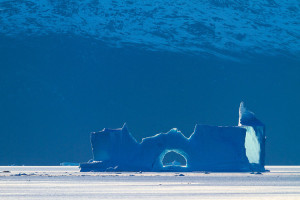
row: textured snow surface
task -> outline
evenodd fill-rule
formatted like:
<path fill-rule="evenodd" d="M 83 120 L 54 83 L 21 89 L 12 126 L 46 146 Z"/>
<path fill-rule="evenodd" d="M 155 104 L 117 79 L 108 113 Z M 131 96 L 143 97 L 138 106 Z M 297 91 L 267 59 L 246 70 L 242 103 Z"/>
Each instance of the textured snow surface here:
<path fill-rule="evenodd" d="M 32 35 L 47 35 L 53 33 L 63 33 L 95 38 L 114 46 L 121 47 L 125 45 L 140 45 L 144 48 L 166 50 L 178 52 L 203 52 L 219 56 L 226 57 L 233 53 L 258 53 L 271 54 L 284 52 L 299 56 L 300 46 L 300 5 L 298 0 L 226 0 L 183 0 L 154 0 L 150 1 L 132 0 L 122 1 L 100 0 L 72 0 L 68 1 L 56 0 L 41 0 L 37 1 L 29 0 L 14 1 L 10 0 L 1 0 L 0 5 L 0 34 L 14 36 L 19 34 Z"/>
<path fill-rule="evenodd" d="M 128 172 L 120 173 L 109 173 L 79 172 L 79 168 L 75 167 L 21 166 L 0 166 L 0 199 L 66 199 L 173 199 L 216 199 L 220 200 L 225 199 L 267 199 L 278 200 L 276 199 L 288 200 L 292 199 L 296 200 L 300 200 L 300 166 L 266 166 L 271 172 L 261 174 L 239 173 L 211 173 L 207 174 L 203 173 L 148 173 L 142 172 L 132 173 Z"/>

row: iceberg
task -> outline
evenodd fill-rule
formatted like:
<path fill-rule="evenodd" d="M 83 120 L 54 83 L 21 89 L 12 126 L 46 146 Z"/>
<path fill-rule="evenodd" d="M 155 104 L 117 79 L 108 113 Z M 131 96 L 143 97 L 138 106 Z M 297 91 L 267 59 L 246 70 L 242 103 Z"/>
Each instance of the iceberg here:
<path fill-rule="evenodd" d="M 143 138 L 140 143 L 136 141 L 129 131 L 125 123 L 122 128 L 116 129 L 108 129 L 106 128 L 101 131 L 91 133 L 91 143 L 93 155 L 93 159 L 88 162 L 80 164 L 81 172 L 96 171 L 151 171 L 155 172 L 172 171 L 181 171 L 185 172 L 198 171 L 227 172 L 246 172 L 257 171 L 261 172 L 265 171 L 264 167 L 265 139 L 265 127 L 255 116 L 252 112 L 247 110 L 242 101 L 239 111 L 239 122 L 238 126 L 222 126 L 196 125 L 194 131 L 190 137 L 185 137 L 178 129 L 174 128 L 166 133 L 160 133 L 151 137 Z M 174 152 L 184 157 L 186 164 L 182 166 L 175 162 L 164 165 L 162 160 L 170 152 Z"/>

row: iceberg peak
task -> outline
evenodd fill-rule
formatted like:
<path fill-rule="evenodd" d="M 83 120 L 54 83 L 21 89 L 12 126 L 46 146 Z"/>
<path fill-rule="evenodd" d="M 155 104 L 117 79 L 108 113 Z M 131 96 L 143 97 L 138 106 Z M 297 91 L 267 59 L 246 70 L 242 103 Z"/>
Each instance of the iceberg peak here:
<path fill-rule="evenodd" d="M 124 131 L 128 132 L 128 128 L 126 122 L 125 122 L 122 127 L 122 131 Z"/>
<path fill-rule="evenodd" d="M 257 125 L 264 126 L 262 122 L 256 118 L 255 114 L 252 112 L 246 109 L 248 108 L 245 107 L 245 103 L 243 101 L 240 103 L 239 112 L 239 121 L 238 126 L 247 125 Z"/>

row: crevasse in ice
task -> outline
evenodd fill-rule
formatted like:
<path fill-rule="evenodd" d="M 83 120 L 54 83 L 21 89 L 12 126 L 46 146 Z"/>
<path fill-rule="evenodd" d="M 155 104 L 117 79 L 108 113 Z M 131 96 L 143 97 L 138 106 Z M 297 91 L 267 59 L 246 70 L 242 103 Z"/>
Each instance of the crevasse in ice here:
<path fill-rule="evenodd" d="M 196 125 L 193 133 L 189 138 L 185 137 L 178 129 L 174 128 L 166 133 L 162 133 L 149 137 L 143 139 L 141 143 L 138 143 L 128 130 L 126 123 L 122 128 L 116 129 L 104 129 L 99 132 L 95 132 L 91 133 L 91 142 L 93 155 L 93 159 L 89 162 L 80 164 L 81 171 L 158 171 L 200 171 L 233 172 L 264 171 L 265 135 L 265 126 L 257 119 L 253 113 L 247 110 L 243 102 L 240 104 L 239 117 L 239 125 L 230 127 L 202 125 Z M 163 162 L 165 155 L 171 151 L 175 152 L 183 156 L 186 162 L 184 166 L 172 164 L 164 165 Z"/>

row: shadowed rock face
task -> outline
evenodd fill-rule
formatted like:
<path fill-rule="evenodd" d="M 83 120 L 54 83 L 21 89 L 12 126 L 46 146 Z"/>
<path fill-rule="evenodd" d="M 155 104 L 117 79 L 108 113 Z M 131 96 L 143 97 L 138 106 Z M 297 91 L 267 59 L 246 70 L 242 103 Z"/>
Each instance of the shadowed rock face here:
<path fill-rule="evenodd" d="M 48 35 L 53 33 L 64 34 L 72 34 L 104 41 L 108 44 L 117 47 L 137 45 L 144 49 L 173 51 L 178 52 L 189 52 L 210 54 L 227 58 L 237 58 L 239 53 L 248 54 L 254 53 L 271 54 L 288 54 L 299 56 L 299 33 L 300 9 L 298 0 L 281 1 L 269 0 L 257 0 L 253 1 L 247 0 L 191 0 L 187 1 L 179 0 L 171 0 L 167 1 L 161 0 L 146 1 L 132 0 L 125 1 L 97 0 L 70 1 L 54 0 L 43 0 L 39 1 L 27 0 L 17 1 L 5 0 L 0 2 L 0 34 L 12 36 L 22 34 L 34 36 Z"/>
<path fill-rule="evenodd" d="M 226 172 L 251 171 L 255 170 L 264 171 L 264 148 L 265 140 L 261 139 L 265 129 L 261 129 L 262 124 L 260 121 L 259 126 L 247 124 L 247 119 L 245 115 L 251 113 L 251 120 L 255 118 L 253 113 L 247 110 L 241 102 L 240 111 L 240 123 L 240 127 L 226 127 L 202 125 L 196 125 L 194 132 L 188 139 L 179 131 L 175 128 L 166 133 L 157 134 L 157 135 L 143 139 L 141 143 L 136 142 L 128 130 L 126 124 L 120 129 L 105 129 L 99 132 L 95 132 L 91 134 L 91 141 L 94 158 L 91 162 L 81 164 L 81 171 L 221 171 Z M 165 156 L 169 151 L 173 151 L 183 156 L 186 160 L 186 166 L 165 166 L 161 163 Z"/>

